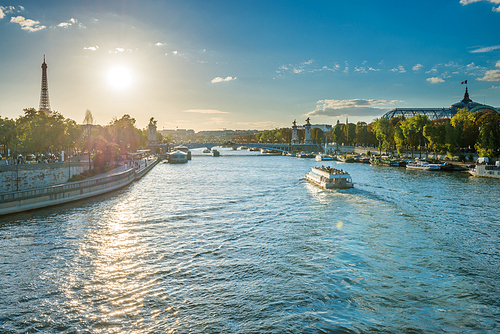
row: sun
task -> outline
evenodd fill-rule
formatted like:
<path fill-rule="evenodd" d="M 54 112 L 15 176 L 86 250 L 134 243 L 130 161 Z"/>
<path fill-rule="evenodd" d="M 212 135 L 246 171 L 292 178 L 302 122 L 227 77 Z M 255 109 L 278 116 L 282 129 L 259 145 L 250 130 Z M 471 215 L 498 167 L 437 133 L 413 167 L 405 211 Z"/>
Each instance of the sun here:
<path fill-rule="evenodd" d="M 107 71 L 107 76 L 108 84 L 115 90 L 126 90 L 131 86 L 132 82 L 132 75 L 131 71 L 127 68 L 122 66 L 117 66 L 112 68 Z"/>

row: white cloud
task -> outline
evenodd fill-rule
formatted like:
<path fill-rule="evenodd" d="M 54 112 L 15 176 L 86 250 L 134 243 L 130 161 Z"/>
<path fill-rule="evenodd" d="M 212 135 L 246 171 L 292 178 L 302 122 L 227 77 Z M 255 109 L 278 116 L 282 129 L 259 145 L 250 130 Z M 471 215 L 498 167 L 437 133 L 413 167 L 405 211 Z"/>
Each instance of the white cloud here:
<path fill-rule="evenodd" d="M 219 77 L 217 77 L 211 80 L 212 83 L 226 82 L 238 79 L 235 76 L 234 78 L 229 76 L 225 78 Z"/>
<path fill-rule="evenodd" d="M 481 78 L 479 78 L 476 80 L 483 81 L 500 81 L 500 70 L 488 70 L 490 71 L 486 71 L 485 76 Z M 498 62 L 495 65 L 495 66 L 500 68 L 500 61 L 496 61 Z"/>
<path fill-rule="evenodd" d="M 220 110 L 206 109 L 191 109 L 189 110 L 184 110 L 184 112 L 189 113 L 210 114 L 229 114 L 229 112 L 219 111 Z"/>
<path fill-rule="evenodd" d="M 477 2 L 486 1 L 484 2 L 489 2 L 496 5 L 500 4 L 500 0 L 460 0 L 460 4 L 465 5 L 466 5 Z M 500 12 L 500 6 L 498 7 L 493 7 L 492 10 L 496 12 Z"/>
<path fill-rule="evenodd" d="M 29 19 L 24 18 L 26 17 L 19 16 L 15 16 L 17 17 L 11 17 L 11 18 L 10 22 L 19 24 L 20 25 L 22 30 L 26 30 L 32 32 L 38 31 L 46 28 L 46 26 L 40 25 L 40 22 Z"/>
<path fill-rule="evenodd" d="M 483 53 L 490 52 L 495 50 L 500 49 L 500 45 L 495 45 L 497 46 L 493 46 L 485 47 L 481 48 L 470 51 L 468 52 L 473 53 Z"/>
<path fill-rule="evenodd" d="M 417 64 L 413 66 L 412 69 L 414 71 L 418 71 L 424 67 L 422 64 Z"/>
<path fill-rule="evenodd" d="M 77 25 L 81 28 L 86 28 L 82 23 L 78 23 L 78 20 L 72 18 L 67 22 L 63 22 L 57 25 L 57 27 L 67 28 L 73 25 Z"/>
<path fill-rule="evenodd" d="M 406 71 L 404 67 L 405 66 L 400 65 L 396 68 L 394 68 L 389 71 L 400 73 L 406 73 Z"/>
<path fill-rule="evenodd" d="M 371 71 L 380 71 L 380 69 L 376 69 L 372 67 L 368 66 L 368 67 L 363 66 L 361 67 L 356 66 L 355 68 L 355 72 L 367 73 Z M 363 64 L 365 63 L 367 62 L 363 62 Z"/>
<path fill-rule="evenodd" d="M 317 103 L 316 109 L 308 113 L 307 116 L 331 117 L 350 116 L 376 116 L 385 113 L 389 108 L 383 106 L 393 105 L 395 103 L 401 101 L 395 100 L 385 100 L 361 99 L 341 100 L 329 99 L 327 100 L 319 100 Z"/>
<path fill-rule="evenodd" d="M 18 13 L 22 11 L 24 11 L 24 7 L 20 5 L 18 10 L 16 10 L 16 7 L 12 6 L 0 6 L 0 19 L 2 19 L 8 14 L 14 13 L 14 12 Z"/>
<path fill-rule="evenodd" d="M 490 89 L 500 89 L 500 86 L 496 86 L 492 85 L 494 86 L 490 87 Z"/>
<path fill-rule="evenodd" d="M 99 49 L 99 48 L 96 44 L 95 48 L 94 46 L 89 47 L 85 47 L 82 49 L 87 50 L 95 51 Z"/>
<path fill-rule="evenodd" d="M 436 83 L 441 83 L 446 81 L 441 78 L 437 77 L 430 77 L 432 78 L 427 78 L 426 80 L 431 83 L 435 84 Z"/>
<path fill-rule="evenodd" d="M 166 43 L 158 42 L 154 45 L 157 46 L 165 46 L 168 44 Z"/>

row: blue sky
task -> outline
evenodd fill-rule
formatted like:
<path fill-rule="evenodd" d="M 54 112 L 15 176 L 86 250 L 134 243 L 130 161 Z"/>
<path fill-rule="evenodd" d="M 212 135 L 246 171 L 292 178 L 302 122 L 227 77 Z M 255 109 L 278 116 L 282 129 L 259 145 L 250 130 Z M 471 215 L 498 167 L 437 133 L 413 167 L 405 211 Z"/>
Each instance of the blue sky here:
<path fill-rule="evenodd" d="M 45 53 L 48 66 L 48 80 L 51 108 L 81 123 L 87 109 L 91 110 L 98 124 L 105 124 L 126 113 L 136 118 L 138 127 L 145 127 L 150 117 L 157 119 L 159 128 L 187 128 L 196 130 L 237 129 L 269 129 L 291 125 L 295 118 L 301 125 L 309 115 L 313 124 L 334 124 L 339 120 L 370 122 L 392 108 L 445 107 L 462 99 L 465 88 L 460 82 L 467 80 L 471 99 L 500 108 L 500 0 L 389 1 L 138 1 L 0 1 L 0 116 L 14 118 L 22 114 L 24 108 L 38 107 L 40 98 L 41 64 Z"/>

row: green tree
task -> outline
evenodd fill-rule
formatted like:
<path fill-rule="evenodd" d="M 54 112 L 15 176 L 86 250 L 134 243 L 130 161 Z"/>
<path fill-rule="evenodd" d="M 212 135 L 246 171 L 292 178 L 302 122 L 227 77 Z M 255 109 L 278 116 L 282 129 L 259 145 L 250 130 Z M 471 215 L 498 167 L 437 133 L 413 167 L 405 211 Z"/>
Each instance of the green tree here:
<path fill-rule="evenodd" d="M 332 131 L 333 135 L 333 139 L 337 144 L 345 144 L 346 142 L 344 127 L 344 124 L 338 123 L 336 125 Z"/>
<path fill-rule="evenodd" d="M 325 138 L 324 133 L 320 128 L 315 127 L 311 129 L 311 137 L 313 141 L 313 143 L 318 144 L 320 144 L 324 142 Z"/>
<path fill-rule="evenodd" d="M 344 132 L 345 142 L 350 145 L 356 142 L 356 125 L 352 123 L 348 123 L 343 126 Z"/>
<path fill-rule="evenodd" d="M 377 119 L 372 123 L 372 127 L 375 133 L 377 139 L 379 143 L 379 149 L 381 153 L 383 149 L 387 152 L 393 143 L 394 139 L 394 128 L 390 121 L 385 118 L 380 118 L 382 119 Z"/>
<path fill-rule="evenodd" d="M 0 117 L 0 145 L 3 145 L 4 150 L 4 154 L 7 155 L 10 148 L 16 144 L 17 136 L 17 132 L 16 123 L 14 119 L 4 118 Z"/>
<path fill-rule="evenodd" d="M 421 151 L 422 147 L 426 142 L 425 138 L 423 134 L 423 130 L 426 125 L 430 123 L 430 121 L 426 115 L 417 115 L 415 116 L 401 121 L 400 124 L 403 134 L 412 148 L 412 157 L 413 155 L 413 150 L 415 146 L 418 146 L 420 150 L 420 157 L 421 155 Z"/>
<path fill-rule="evenodd" d="M 368 142 L 368 127 L 366 122 L 361 122 L 361 121 L 356 124 L 355 132 L 356 142 L 357 144 L 366 145 Z"/>
<path fill-rule="evenodd" d="M 479 127 L 479 135 L 475 147 L 478 152 L 479 156 L 486 156 L 492 158 L 497 154 L 497 149 L 500 145 L 500 141 L 499 137 L 500 133 L 500 116 L 497 112 L 491 111 L 484 111 L 486 112 L 477 113 L 476 125 Z"/>

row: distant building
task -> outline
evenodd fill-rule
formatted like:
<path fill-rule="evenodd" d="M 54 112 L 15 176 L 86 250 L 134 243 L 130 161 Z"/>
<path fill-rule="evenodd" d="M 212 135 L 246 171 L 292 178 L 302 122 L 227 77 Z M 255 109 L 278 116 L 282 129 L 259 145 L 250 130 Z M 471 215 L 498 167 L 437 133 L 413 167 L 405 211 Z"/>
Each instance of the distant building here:
<path fill-rule="evenodd" d="M 216 138 L 224 138 L 229 139 L 235 136 L 245 135 L 249 135 L 254 134 L 259 132 L 261 131 L 255 130 L 212 130 L 210 131 L 203 131 L 197 132 L 196 136 L 204 136 L 208 137 L 212 136 Z"/>
<path fill-rule="evenodd" d="M 191 129 L 163 129 L 157 132 L 159 132 L 164 137 L 168 136 L 172 136 L 176 138 L 184 138 L 195 135 L 195 131 Z"/>
<path fill-rule="evenodd" d="M 426 115 L 431 120 L 451 118 L 457 113 L 459 109 L 467 109 L 469 113 L 472 113 L 485 110 L 491 110 L 499 112 L 499 108 L 496 108 L 486 105 L 475 102 L 470 99 L 467 86 L 464 96 L 464 98 L 460 101 L 449 106 L 449 108 L 396 108 L 388 112 L 381 117 L 383 118 L 390 119 L 394 117 L 401 117 L 410 118 L 417 115 Z"/>

